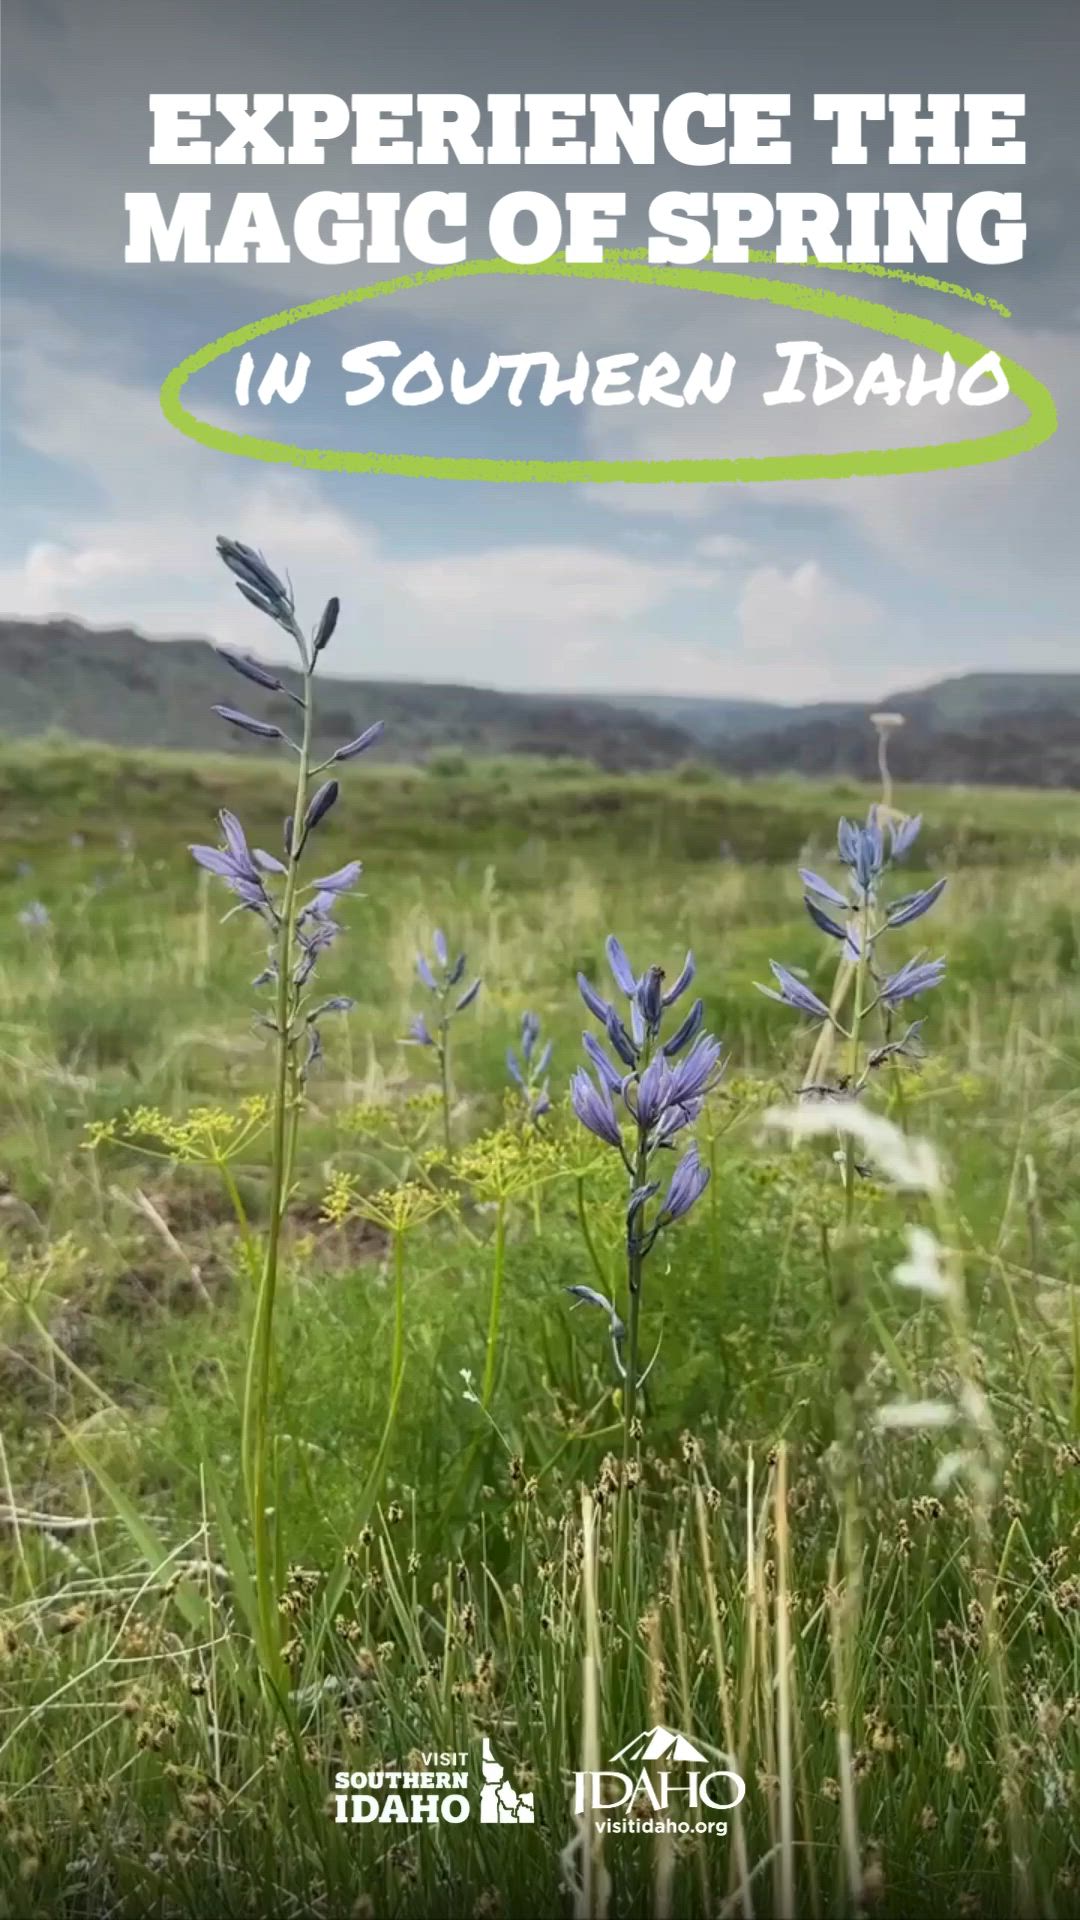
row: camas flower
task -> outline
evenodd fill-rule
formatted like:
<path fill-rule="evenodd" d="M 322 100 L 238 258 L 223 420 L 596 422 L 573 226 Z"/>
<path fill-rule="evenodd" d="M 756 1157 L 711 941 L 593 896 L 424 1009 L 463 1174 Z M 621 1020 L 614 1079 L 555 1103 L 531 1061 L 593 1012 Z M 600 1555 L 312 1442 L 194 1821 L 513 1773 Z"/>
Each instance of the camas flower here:
<path fill-rule="evenodd" d="M 437 1058 L 441 1088 L 444 1144 L 448 1155 L 451 1151 L 450 1050 L 451 1028 L 454 1018 L 468 1009 L 478 997 L 483 982 L 479 975 L 458 994 L 466 969 L 466 954 L 460 951 L 451 963 L 449 942 L 444 931 L 438 927 L 432 935 L 432 958 L 422 951 L 416 955 L 416 972 L 421 983 L 432 996 L 435 1003 L 435 1013 L 431 1029 L 422 1015 L 413 1022 L 410 1037 L 421 1044 L 432 1046 Z"/>
<path fill-rule="evenodd" d="M 578 1067 L 570 1081 L 570 1098 L 575 1113 L 580 1122 L 591 1132 L 607 1144 L 622 1151 L 622 1137 L 610 1089 L 603 1081 L 597 1087 L 584 1067 Z"/>
<path fill-rule="evenodd" d="M 679 1161 L 671 1180 L 661 1208 L 661 1219 L 671 1221 L 685 1216 L 701 1196 L 710 1181 L 710 1171 L 700 1160 L 697 1143 L 693 1142 Z"/>
<path fill-rule="evenodd" d="M 663 1044 L 663 1053 L 670 1058 L 678 1054 L 700 1030 L 704 1015 L 703 1001 L 699 998 L 694 1002 L 678 1028 Z"/>
<path fill-rule="evenodd" d="M 275 724 L 261 721 L 241 711 L 222 704 L 214 704 L 211 711 L 232 725 L 257 737 L 275 740 L 285 738 L 283 729 Z"/>
<path fill-rule="evenodd" d="M 418 977 L 429 992 L 446 1002 L 452 990 L 461 982 L 466 968 L 466 954 L 459 953 L 452 965 L 449 958 L 449 947 L 445 933 L 437 928 L 433 935 L 434 966 L 423 952 L 417 953 L 416 966 Z M 476 998 L 482 986 L 482 979 L 478 976 L 455 1002 L 453 1012 L 464 1011 Z"/>
<path fill-rule="evenodd" d="M 596 1077 L 580 1066 L 570 1081 L 570 1100 L 577 1118 L 592 1134 L 619 1153 L 630 1179 L 625 1218 L 630 1293 L 640 1290 L 643 1263 L 660 1233 L 691 1210 L 710 1177 L 692 1145 L 679 1161 L 664 1200 L 655 1206 L 662 1182 L 654 1176 L 656 1157 L 669 1151 L 676 1137 L 697 1120 L 722 1071 L 722 1047 L 714 1037 L 702 1031 L 703 1005 L 698 999 L 666 1041 L 663 1037 L 664 1016 L 691 984 L 695 970 L 691 954 L 670 990 L 664 993 L 662 968 L 653 965 L 637 976 L 621 943 L 612 935 L 605 945 L 616 988 L 630 1002 L 629 1030 L 612 1003 L 604 999 L 583 974 L 577 980 L 585 1004 L 602 1027 L 610 1052 L 592 1032 L 583 1034 L 583 1045 Z M 526 1037 L 535 1043 L 531 1026 Z"/>
<path fill-rule="evenodd" d="M 523 1097 L 529 1120 L 536 1122 L 551 1109 L 549 1088 L 546 1077 L 552 1054 L 552 1044 L 549 1040 L 537 1054 L 541 1028 L 538 1016 L 528 1011 L 522 1015 L 520 1057 L 513 1047 L 507 1048 L 506 1061 L 508 1075 Z"/>
<path fill-rule="evenodd" d="M 261 554 L 241 542 L 220 535 L 217 542 L 219 556 L 234 576 L 239 590 L 249 602 L 291 633 L 295 632 L 295 611 L 292 593 L 274 572 Z"/>
<path fill-rule="evenodd" d="M 878 821 L 876 807 L 871 807 L 865 826 L 860 826 L 842 817 L 838 826 L 838 847 L 841 860 L 851 869 L 855 880 L 864 895 L 870 893 L 883 868 L 885 861 L 884 837 Z"/>
<path fill-rule="evenodd" d="M 238 654 L 225 647 L 217 647 L 216 652 L 237 674 L 263 689 L 274 692 L 281 692 L 285 691 L 282 681 L 268 669 L 249 655 Z"/>
<path fill-rule="evenodd" d="M 946 965 L 944 958 L 926 962 L 916 958 L 906 963 L 902 968 L 883 982 L 880 989 L 880 998 L 888 1007 L 894 1007 L 937 986 L 944 977 Z"/>
<path fill-rule="evenodd" d="M 933 906 L 947 884 L 946 878 L 940 878 L 928 888 L 892 902 L 887 911 L 886 919 L 888 927 L 897 928 L 910 923 L 919 918 Z"/>
<path fill-rule="evenodd" d="M 777 989 L 756 982 L 757 990 L 769 998 L 782 1003 L 813 1018 L 826 1020 L 830 1018 L 829 1008 L 807 985 L 779 963 L 771 960 L 769 965 L 777 983 Z"/>
<path fill-rule="evenodd" d="M 274 922 L 277 917 L 276 910 L 266 888 L 262 871 L 251 851 L 239 819 L 227 809 L 222 809 L 219 816 L 225 842 L 224 848 L 214 848 L 198 844 L 190 845 L 189 850 L 199 866 L 224 881 L 229 890 L 238 896 L 240 905 L 234 912 L 245 908 L 258 912 Z"/>
<path fill-rule="evenodd" d="M 891 855 L 893 860 L 900 859 L 908 851 L 920 832 L 922 824 L 922 816 L 918 815 L 906 819 L 890 827 Z"/>
<path fill-rule="evenodd" d="M 319 893 L 334 895 L 348 893 L 358 883 L 363 871 L 362 863 L 355 860 L 346 864 L 334 872 L 311 881 L 308 886 Z"/>
<path fill-rule="evenodd" d="M 332 757 L 333 762 L 340 763 L 353 759 L 366 751 L 378 741 L 384 730 L 384 722 L 379 721 L 374 723 L 360 735 L 336 750 Z"/>
<path fill-rule="evenodd" d="M 607 958 L 616 985 L 629 1001 L 630 1015 L 629 1032 L 610 1001 L 606 1002 L 582 973 L 577 976 L 579 990 L 590 1012 L 605 1025 L 610 1041 L 626 1065 L 634 1068 L 645 1040 L 655 1038 L 659 1031 L 663 1012 L 677 1001 L 694 980 L 696 968 L 692 953 L 688 952 L 682 970 L 669 990 L 663 990 L 664 971 L 656 966 L 648 968 L 640 977 L 636 976 L 623 946 L 615 935 L 610 935 L 606 943 Z M 683 1044 L 691 1036 L 688 1031 L 676 1044 Z"/>

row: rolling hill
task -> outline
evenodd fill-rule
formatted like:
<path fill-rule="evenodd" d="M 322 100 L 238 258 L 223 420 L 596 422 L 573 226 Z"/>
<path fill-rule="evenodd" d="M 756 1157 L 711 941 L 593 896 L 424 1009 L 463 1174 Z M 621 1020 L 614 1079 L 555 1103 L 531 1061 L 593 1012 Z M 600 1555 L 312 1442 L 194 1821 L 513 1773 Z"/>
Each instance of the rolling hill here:
<path fill-rule="evenodd" d="M 577 694 L 522 694 L 475 687 L 386 680 L 354 681 L 323 679 L 317 747 L 326 749 L 360 733 L 375 717 L 386 720 L 385 758 L 421 763 L 447 751 L 477 757 L 525 754 L 588 761 L 606 770 L 650 770 L 695 760 L 747 776 L 792 770 L 810 776 L 875 778 L 876 743 L 866 704 L 827 703 L 805 706 L 669 695 L 600 699 Z M 93 630 L 71 620 L 31 621 L 0 618 L 0 739 L 58 734 L 116 745 L 178 750 L 260 751 L 260 743 L 223 725 L 210 711 L 215 701 L 238 704 L 258 718 L 280 717 L 280 699 L 234 678 L 204 639 L 153 641 L 127 628 Z M 891 742 L 890 760 L 899 779 L 1080 788 L 1080 674 L 970 673 L 917 690 L 884 695 L 877 705 L 904 715 L 905 724 Z"/>
<path fill-rule="evenodd" d="M 0 736 L 29 737 L 55 732 L 114 745 L 193 750 L 265 751 L 265 744 L 227 726 L 210 711 L 214 703 L 234 704 L 257 718 L 281 720 L 281 699 L 233 676 L 205 640 L 151 641 L 129 629 L 93 630 L 69 620 L 33 622 L 0 618 Z M 388 681 L 352 682 L 321 678 L 316 747 L 326 751 L 357 735 L 377 717 L 386 721 L 385 756 L 413 762 L 449 749 L 471 755 L 527 754 L 588 760 L 603 768 L 644 770 L 674 764 L 696 752 L 690 734 L 664 719 L 579 696 L 522 695 L 462 686 Z M 287 685 L 299 686 L 297 675 L 275 667 Z"/>

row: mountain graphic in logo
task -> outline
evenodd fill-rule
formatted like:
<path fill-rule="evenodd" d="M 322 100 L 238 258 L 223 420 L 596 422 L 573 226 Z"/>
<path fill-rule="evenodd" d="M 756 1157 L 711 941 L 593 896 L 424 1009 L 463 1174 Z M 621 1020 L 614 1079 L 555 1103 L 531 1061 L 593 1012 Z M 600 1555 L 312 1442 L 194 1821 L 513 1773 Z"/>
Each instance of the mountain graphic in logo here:
<path fill-rule="evenodd" d="M 624 1761 L 642 1765 L 652 1762 L 709 1764 L 706 1757 L 683 1735 L 660 1725 L 643 1732 L 613 1756 L 613 1764 Z"/>

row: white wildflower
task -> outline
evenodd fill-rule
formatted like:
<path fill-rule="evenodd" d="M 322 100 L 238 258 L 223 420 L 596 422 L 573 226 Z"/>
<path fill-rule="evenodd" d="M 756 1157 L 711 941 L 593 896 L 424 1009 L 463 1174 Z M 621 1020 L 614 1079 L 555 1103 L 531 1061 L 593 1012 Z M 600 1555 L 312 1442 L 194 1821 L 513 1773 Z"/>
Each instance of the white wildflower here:
<path fill-rule="evenodd" d="M 796 1140 L 838 1133 L 853 1137 L 881 1173 L 901 1189 L 938 1193 L 942 1186 L 942 1175 L 936 1151 L 929 1141 L 906 1136 L 892 1122 L 851 1102 L 844 1105 L 828 1104 L 825 1108 L 809 1105 L 769 1109 L 764 1116 L 764 1126 L 784 1132 Z"/>
<path fill-rule="evenodd" d="M 946 1300 L 953 1297 L 955 1290 L 953 1282 L 943 1269 L 942 1250 L 935 1236 L 926 1229 L 910 1225 L 906 1230 L 908 1256 L 894 1269 L 893 1278 L 898 1285 L 937 1300 Z"/>
<path fill-rule="evenodd" d="M 889 1403 L 878 1410 L 876 1421 L 879 1428 L 886 1430 L 905 1430 L 940 1429 L 953 1423 L 957 1417 L 955 1407 L 948 1402 L 929 1400 L 914 1400 Z"/>
<path fill-rule="evenodd" d="M 972 1464 L 972 1455 L 965 1449 L 956 1449 L 943 1456 L 935 1472 L 932 1485 L 935 1492 L 945 1491 L 957 1478 L 963 1477 L 969 1472 Z"/>

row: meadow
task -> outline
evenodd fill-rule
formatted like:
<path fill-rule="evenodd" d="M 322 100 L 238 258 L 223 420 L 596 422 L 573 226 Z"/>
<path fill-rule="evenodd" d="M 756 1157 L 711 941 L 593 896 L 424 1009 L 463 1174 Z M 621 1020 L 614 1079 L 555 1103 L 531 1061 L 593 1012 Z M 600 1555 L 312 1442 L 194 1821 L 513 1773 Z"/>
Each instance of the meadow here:
<path fill-rule="evenodd" d="M 0 1912 L 10 1916 L 596 1916 L 1080 1914 L 1080 1318 L 1075 1289 L 1080 1210 L 1073 1177 L 1080 1119 L 1080 796 L 901 789 L 896 804 L 926 818 L 902 886 L 949 877 L 932 919 L 895 935 L 900 960 L 931 942 L 948 974 L 918 1007 L 927 1057 L 893 1059 L 867 1099 L 911 1140 L 932 1142 L 943 1177 L 933 1194 L 869 1165 L 846 1218 L 848 1169 L 834 1136 L 794 1141 L 762 1124 L 805 1084 L 816 1030 L 754 990 L 778 959 L 828 1001 L 837 955 L 804 912 L 799 864 L 836 879 L 836 819 L 864 820 L 875 793 L 848 785 L 721 781 L 699 768 L 620 779 L 557 763 L 392 765 L 390 740 L 354 767 L 320 833 L 318 873 L 359 856 L 365 872 L 320 967 L 319 994 L 356 1002 L 323 1022 L 282 1216 L 266 1443 L 269 1567 L 258 1568 L 241 1408 L 272 1192 L 267 1169 L 275 1037 L 252 1022 L 265 941 L 185 848 L 218 841 L 217 810 L 238 814 L 253 844 L 277 850 L 293 784 L 281 762 L 9 746 L 0 759 Z M 727 1066 L 695 1126 L 709 1186 L 650 1253 L 641 1304 L 648 1373 L 629 1436 L 606 1314 L 566 1290 L 587 1285 L 625 1308 L 626 1184 L 616 1157 L 578 1123 L 565 1094 L 588 1022 L 575 973 L 611 992 L 603 944 L 610 933 L 672 980 L 692 947 L 707 1029 L 724 1040 Z M 662 1724 L 747 1782 L 725 1836 L 596 1831 L 573 1813 L 574 1780 Z M 532 1825 L 337 1823 L 333 1775 L 465 1751 L 475 1772 L 483 1738 L 536 1809 Z M 483 987 L 451 1026 L 448 1147 L 434 1050 L 406 1039 L 430 998 L 415 969 L 440 927 Z M 551 1045 L 550 1110 L 534 1125 L 505 1064 L 528 1010 Z M 934 1234 L 948 1289 L 898 1283 L 915 1227 Z M 958 1466 L 941 1407 L 966 1405 L 981 1478 Z"/>

